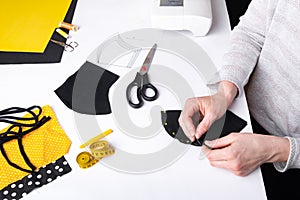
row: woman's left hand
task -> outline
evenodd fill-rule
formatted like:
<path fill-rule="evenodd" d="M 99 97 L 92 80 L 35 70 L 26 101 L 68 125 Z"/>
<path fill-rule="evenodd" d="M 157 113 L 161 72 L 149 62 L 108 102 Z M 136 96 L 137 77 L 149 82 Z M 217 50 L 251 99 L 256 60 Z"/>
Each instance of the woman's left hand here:
<path fill-rule="evenodd" d="M 287 138 L 283 138 L 275 136 L 255 134 L 251 133 L 232 133 L 224 137 L 211 141 L 205 141 L 205 145 L 214 148 L 212 150 L 203 145 L 203 150 L 206 154 L 206 156 L 212 166 L 226 169 L 239 176 L 246 176 L 256 169 L 262 164 L 266 162 L 283 162 L 287 161 L 289 154 L 289 141 Z"/>

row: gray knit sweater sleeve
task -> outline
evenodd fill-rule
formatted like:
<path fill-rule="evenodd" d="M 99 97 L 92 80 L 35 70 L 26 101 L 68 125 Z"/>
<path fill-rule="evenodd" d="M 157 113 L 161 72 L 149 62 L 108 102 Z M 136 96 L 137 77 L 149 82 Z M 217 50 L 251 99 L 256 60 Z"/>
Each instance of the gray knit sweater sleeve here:
<path fill-rule="evenodd" d="M 234 83 L 238 87 L 239 95 L 241 95 L 244 87 L 248 80 L 256 64 L 261 51 L 262 47 L 264 43 L 266 27 L 266 20 L 267 22 L 266 12 L 268 5 L 269 0 L 253 0 L 250 4 L 247 11 L 244 16 L 240 17 L 240 23 L 235 27 L 231 33 L 230 45 L 227 51 L 224 55 L 223 60 L 223 64 L 222 68 L 219 72 L 220 80 L 228 80 Z"/>
<path fill-rule="evenodd" d="M 274 166 L 276 170 L 280 172 L 284 172 L 289 169 L 292 168 L 300 168 L 300 164 L 299 160 L 300 156 L 300 148 L 299 150 L 300 144 L 300 138 L 288 137 L 290 144 L 290 148 L 289 157 L 287 162 L 280 162 L 274 163 Z"/>
<path fill-rule="evenodd" d="M 250 112 L 259 123 L 270 133 L 277 136 L 288 138 L 290 143 L 290 154 L 287 162 L 278 163 L 274 163 L 275 168 L 279 171 L 283 172 L 290 168 L 300 168 L 300 104 L 299 100 L 300 96 L 300 86 L 298 81 L 300 78 L 300 36 L 299 22 L 300 16 L 300 6 L 299 1 L 281 0 L 252 0 L 245 14 L 240 18 L 240 22 L 231 33 L 230 44 L 223 58 L 223 64 L 218 73 L 218 76 L 208 83 L 209 88 L 213 88 L 219 81 L 224 80 L 230 81 L 236 85 L 240 96 L 243 92 L 247 83 L 246 95 Z"/>

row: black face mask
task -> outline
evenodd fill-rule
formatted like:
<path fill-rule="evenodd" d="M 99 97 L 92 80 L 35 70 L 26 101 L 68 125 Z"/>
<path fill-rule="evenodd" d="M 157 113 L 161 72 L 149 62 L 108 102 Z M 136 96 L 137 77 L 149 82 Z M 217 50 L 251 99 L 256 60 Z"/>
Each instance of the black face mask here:
<path fill-rule="evenodd" d="M 191 142 L 189 138 L 185 135 L 182 129 L 179 125 L 178 119 L 181 113 L 181 110 L 166 110 L 168 111 L 163 111 L 161 112 L 162 124 L 164 127 L 167 133 L 172 137 L 177 139 L 181 142 L 186 144 L 190 144 L 196 146 L 202 146 L 205 139 L 206 140 L 213 140 L 218 138 L 223 137 L 231 133 L 232 132 L 240 132 L 247 124 L 247 122 L 228 110 L 226 111 L 225 115 L 220 118 L 219 120 L 215 121 L 207 132 L 200 138 Z"/>
<path fill-rule="evenodd" d="M 116 82 L 119 76 L 87 61 L 82 65 L 78 71 L 77 71 L 71 76 L 58 88 L 55 91 L 56 94 L 67 107 L 79 113 L 86 114 L 96 115 L 101 114 L 107 114 L 111 113 L 111 109 L 108 96 L 109 90 L 112 85 Z"/>

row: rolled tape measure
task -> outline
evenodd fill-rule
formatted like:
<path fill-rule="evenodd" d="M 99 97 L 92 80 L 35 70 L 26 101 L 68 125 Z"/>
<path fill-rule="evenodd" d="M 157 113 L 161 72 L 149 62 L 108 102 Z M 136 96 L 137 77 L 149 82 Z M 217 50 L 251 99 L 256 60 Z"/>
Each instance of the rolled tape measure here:
<path fill-rule="evenodd" d="M 90 145 L 90 149 L 92 153 L 92 154 L 96 159 L 100 159 L 107 156 L 112 155 L 114 152 L 114 150 L 112 146 L 110 146 L 108 142 L 104 140 L 96 142 L 95 142 Z"/>
<path fill-rule="evenodd" d="M 107 141 L 103 140 L 92 143 L 90 146 L 90 149 L 92 153 L 86 152 L 88 151 L 82 152 L 77 156 L 76 160 L 79 166 L 84 169 L 89 168 L 96 164 L 99 160 L 103 158 L 111 155 L 114 154 L 114 149 Z"/>
<path fill-rule="evenodd" d="M 77 162 L 80 167 L 85 169 L 86 168 L 87 168 L 91 167 L 96 164 L 99 160 L 95 159 L 89 152 L 82 152 L 79 154 L 78 155 L 76 159 Z"/>

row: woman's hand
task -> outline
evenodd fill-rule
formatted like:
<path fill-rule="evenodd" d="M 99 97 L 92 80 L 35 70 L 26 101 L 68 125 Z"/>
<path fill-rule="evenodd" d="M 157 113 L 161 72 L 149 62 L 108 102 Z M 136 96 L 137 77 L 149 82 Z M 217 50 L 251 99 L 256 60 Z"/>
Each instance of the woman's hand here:
<path fill-rule="evenodd" d="M 187 100 L 179 118 L 179 123 L 187 137 L 192 141 L 194 141 L 195 137 L 198 139 L 209 129 L 213 122 L 223 116 L 226 111 L 228 107 L 232 102 L 237 93 L 237 88 L 233 83 L 226 81 L 222 81 L 219 86 L 218 92 L 214 95 L 210 96 L 200 97 L 191 98 Z M 194 125 L 195 117 L 197 118 L 196 120 L 199 124 Z M 200 118 L 203 120 L 199 123 Z"/>
<path fill-rule="evenodd" d="M 192 141 L 194 141 L 195 137 L 198 139 L 207 131 L 214 121 L 222 116 L 225 112 L 227 108 L 224 103 L 224 100 L 222 96 L 218 94 L 210 96 L 191 98 L 187 100 L 179 118 L 179 123 L 187 137 Z M 203 118 L 201 122 L 195 127 L 194 121 L 199 122 L 200 118 Z"/>
<path fill-rule="evenodd" d="M 231 134 L 213 141 L 205 141 L 205 144 L 202 149 L 205 153 L 207 158 L 212 166 L 225 169 L 230 171 L 236 175 L 241 176 L 246 176 L 256 169 L 262 164 L 268 162 L 286 162 L 289 156 L 290 147 L 288 139 L 275 136 L 255 134 L 249 133 L 231 133 Z M 205 146 L 206 145 L 214 149 L 211 150 Z"/>

